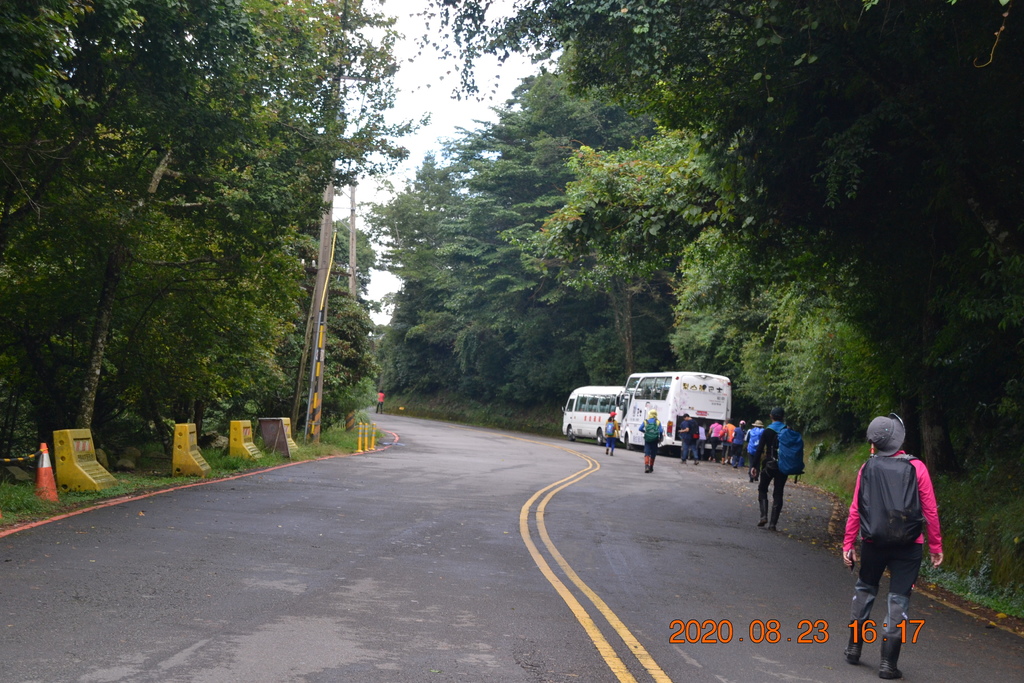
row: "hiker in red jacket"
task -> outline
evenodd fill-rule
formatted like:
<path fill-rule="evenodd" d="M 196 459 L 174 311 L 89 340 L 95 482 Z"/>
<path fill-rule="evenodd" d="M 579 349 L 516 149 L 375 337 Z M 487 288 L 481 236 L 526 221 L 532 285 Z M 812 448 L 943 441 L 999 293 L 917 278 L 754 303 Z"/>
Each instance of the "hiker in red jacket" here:
<path fill-rule="evenodd" d="M 845 531 L 843 550 L 844 563 L 852 570 L 858 557 L 854 546 L 859 532 L 861 539 L 861 565 L 852 602 L 850 640 L 844 652 L 847 662 L 859 664 L 863 644 L 864 624 L 868 619 L 885 569 L 889 568 L 890 578 L 884 623 L 878 634 L 882 637 L 879 677 L 883 679 L 898 679 L 903 676 L 897 665 L 902 643 L 911 630 L 907 615 L 912 588 L 917 580 L 923 556 L 924 531 L 927 531 L 930 560 L 935 568 L 943 562 L 942 538 L 935 495 L 927 468 L 921 460 L 908 455 L 901 449 L 905 436 L 905 427 L 900 417 L 893 413 L 886 417 L 876 417 L 868 426 L 867 437 L 875 452 L 859 471 Z"/>

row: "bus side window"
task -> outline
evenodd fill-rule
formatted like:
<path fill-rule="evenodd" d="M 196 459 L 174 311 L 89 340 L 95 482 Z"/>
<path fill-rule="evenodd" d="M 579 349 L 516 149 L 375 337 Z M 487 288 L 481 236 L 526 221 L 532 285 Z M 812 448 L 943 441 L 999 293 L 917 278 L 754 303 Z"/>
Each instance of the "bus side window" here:
<path fill-rule="evenodd" d="M 671 386 L 672 378 L 670 377 L 657 377 L 658 382 L 656 390 L 656 400 L 667 400 L 669 391 Z"/>
<path fill-rule="evenodd" d="M 657 399 L 656 389 L 657 383 L 660 379 L 656 377 L 648 377 L 641 380 L 636 391 L 635 398 L 645 400 Z"/>
<path fill-rule="evenodd" d="M 565 412 L 572 412 L 574 409 L 574 404 L 576 400 L 575 398 L 570 398 L 565 408 Z"/>

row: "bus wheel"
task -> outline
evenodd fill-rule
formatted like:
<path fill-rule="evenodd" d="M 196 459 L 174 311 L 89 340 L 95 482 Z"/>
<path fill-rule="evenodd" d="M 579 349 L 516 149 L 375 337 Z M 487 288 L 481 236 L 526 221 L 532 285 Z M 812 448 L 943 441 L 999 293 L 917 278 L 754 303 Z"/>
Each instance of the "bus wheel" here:
<path fill-rule="evenodd" d="M 566 432 L 566 436 L 570 442 L 575 442 L 576 438 L 574 431 L 571 425 L 568 425 Z"/>
<path fill-rule="evenodd" d="M 596 436 L 597 442 L 599 446 L 604 445 L 605 441 L 605 437 L 602 429 L 596 429 Z"/>

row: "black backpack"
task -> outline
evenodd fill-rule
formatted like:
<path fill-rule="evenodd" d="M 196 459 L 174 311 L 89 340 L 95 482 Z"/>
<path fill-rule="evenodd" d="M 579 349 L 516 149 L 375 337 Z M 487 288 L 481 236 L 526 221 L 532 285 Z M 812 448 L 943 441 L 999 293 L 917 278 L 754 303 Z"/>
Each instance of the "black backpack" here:
<path fill-rule="evenodd" d="M 860 516 L 860 530 L 863 539 L 870 541 L 880 547 L 906 545 L 915 542 L 923 530 L 924 522 L 919 493 L 916 468 L 912 463 L 913 456 L 903 454 L 898 456 L 873 456 L 864 466 L 861 472 L 858 505 Z"/>

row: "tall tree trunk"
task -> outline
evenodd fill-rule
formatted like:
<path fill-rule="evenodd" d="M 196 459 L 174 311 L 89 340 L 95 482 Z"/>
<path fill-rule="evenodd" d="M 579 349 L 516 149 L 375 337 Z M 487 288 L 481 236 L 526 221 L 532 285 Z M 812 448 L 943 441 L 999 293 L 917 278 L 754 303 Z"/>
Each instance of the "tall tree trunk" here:
<path fill-rule="evenodd" d="M 933 348 L 939 328 L 939 321 L 934 313 L 926 306 L 922 318 L 922 350 L 921 375 L 918 379 L 919 385 L 919 427 L 921 442 L 921 456 L 931 472 L 954 472 L 960 469 L 955 457 L 949 435 L 945 408 L 942 404 L 941 396 L 945 394 L 945 383 L 939 369 L 930 363 L 926 357 L 928 350 Z"/>
<path fill-rule="evenodd" d="M 200 398 L 194 401 L 194 423 L 196 427 L 197 439 L 203 432 L 203 427 L 205 416 L 206 402 Z"/>
<path fill-rule="evenodd" d="M 959 470 L 959 466 L 954 455 L 952 445 L 945 422 L 944 412 L 934 406 L 922 405 L 919 423 L 922 447 L 922 457 L 931 472 L 955 472 Z"/>
<path fill-rule="evenodd" d="M 634 291 L 632 287 L 615 278 L 612 282 L 612 287 L 608 295 L 613 313 L 616 332 L 623 346 L 625 374 L 628 378 L 635 370 L 635 351 L 633 323 L 633 305 Z"/>
<path fill-rule="evenodd" d="M 86 429 L 91 428 L 106 345 L 109 335 L 117 289 L 121 279 L 122 268 L 127 254 L 127 248 L 117 244 L 108 256 L 92 338 L 90 356 L 84 380 L 80 403 L 75 423 L 75 428 Z"/>
<path fill-rule="evenodd" d="M 89 361 L 83 387 L 79 409 L 75 422 L 76 428 L 91 428 L 106 345 L 109 334 L 117 288 L 120 283 L 123 266 L 128 257 L 129 252 L 127 247 L 121 244 L 115 244 L 108 256 L 93 334 Z M 151 181 L 146 192 L 150 196 L 155 194 L 163 177 L 167 172 L 172 156 L 171 151 L 167 150 L 151 176 Z M 140 198 L 121 224 L 128 225 L 145 205 L 146 199 Z"/>

